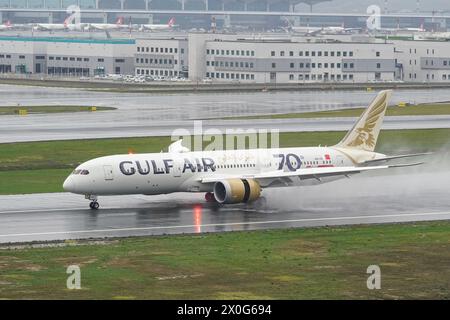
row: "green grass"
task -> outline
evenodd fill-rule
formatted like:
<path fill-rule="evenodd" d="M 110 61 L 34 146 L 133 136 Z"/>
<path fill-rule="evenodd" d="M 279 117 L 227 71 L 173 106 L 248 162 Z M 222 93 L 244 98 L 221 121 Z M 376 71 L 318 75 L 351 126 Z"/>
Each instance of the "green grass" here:
<path fill-rule="evenodd" d="M 147 137 L 145 138 L 130 138 L 37 142 L 0 144 L 0 194 L 22 194 L 40 192 L 62 192 L 62 184 L 68 173 L 80 164 L 90 159 L 98 157 L 116 154 L 125 154 L 131 151 L 135 153 L 150 153 L 166 150 L 170 142 L 170 137 Z M 434 129 L 430 130 L 400 130 L 382 131 L 377 146 L 377 151 L 388 154 L 395 154 L 413 152 L 437 151 L 447 145 L 450 140 L 450 129 Z M 336 144 L 344 136 L 346 132 L 302 132 L 298 133 L 280 133 L 280 147 L 329 146 Z"/>
<path fill-rule="evenodd" d="M 108 107 L 86 106 L 64 105 L 56 105 L 54 106 L 0 106 L 0 115 L 10 115 L 19 114 L 19 110 L 27 110 L 28 114 L 43 113 L 63 113 L 84 112 L 92 112 L 91 108 L 96 107 L 96 111 L 117 110 L 113 107 Z"/>
<path fill-rule="evenodd" d="M 0 298 L 37 299 L 381 299 L 450 299 L 448 263 L 450 259 L 450 222 L 404 224 L 262 231 L 198 235 L 171 236 L 109 240 L 100 244 L 70 241 L 66 247 L 31 248 L 26 246 L 18 249 L 0 250 Z M 79 265 L 81 269 L 81 290 L 66 290 L 66 268 L 70 265 Z M 368 290 L 366 286 L 367 277 L 366 270 L 369 265 L 378 265 L 381 269 L 381 290 Z"/>
<path fill-rule="evenodd" d="M 64 180 L 70 173 L 73 169 L 41 169 L 39 170 L 24 170 L 0 171 L 0 194 L 20 194 L 39 193 L 62 192 L 62 184 Z"/>
<path fill-rule="evenodd" d="M 324 118 L 347 117 L 358 117 L 367 109 L 363 108 L 356 108 L 352 109 L 346 109 L 314 112 L 281 114 L 263 115 L 252 116 L 234 117 L 223 118 L 228 120 L 235 119 L 239 119 L 243 120 L 248 119 L 278 119 L 301 118 Z M 431 115 L 450 115 L 450 104 L 446 103 L 437 103 L 433 104 L 429 104 L 409 105 L 405 107 L 392 106 L 387 109 L 386 116 L 408 116 Z"/>

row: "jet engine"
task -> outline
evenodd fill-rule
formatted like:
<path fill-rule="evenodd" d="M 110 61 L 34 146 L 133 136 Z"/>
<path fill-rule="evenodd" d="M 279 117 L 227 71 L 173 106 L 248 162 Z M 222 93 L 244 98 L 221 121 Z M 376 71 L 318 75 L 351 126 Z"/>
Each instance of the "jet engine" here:
<path fill-rule="evenodd" d="M 226 179 L 228 180 L 219 181 L 215 183 L 214 188 L 214 197 L 217 202 L 221 204 L 226 204 L 245 203 L 253 201 L 259 198 L 261 193 L 261 187 L 255 180 L 251 179 Z"/>

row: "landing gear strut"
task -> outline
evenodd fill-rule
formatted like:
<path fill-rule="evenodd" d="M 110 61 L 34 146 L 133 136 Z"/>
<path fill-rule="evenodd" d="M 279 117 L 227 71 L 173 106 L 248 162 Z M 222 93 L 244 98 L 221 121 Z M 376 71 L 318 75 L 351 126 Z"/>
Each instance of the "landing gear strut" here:
<path fill-rule="evenodd" d="M 99 208 L 99 203 L 96 201 L 92 201 L 89 205 L 92 210 L 98 210 Z"/>
<path fill-rule="evenodd" d="M 85 195 L 85 198 L 92 201 L 90 202 L 89 207 L 93 210 L 98 210 L 99 208 L 99 203 L 97 201 L 97 196 L 93 195 Z"/>

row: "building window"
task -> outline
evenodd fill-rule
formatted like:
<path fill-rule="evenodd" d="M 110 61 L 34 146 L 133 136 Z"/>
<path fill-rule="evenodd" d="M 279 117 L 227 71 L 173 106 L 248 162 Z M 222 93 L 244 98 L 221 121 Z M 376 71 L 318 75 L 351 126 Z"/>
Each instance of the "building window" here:
<path fill-rule="evenodd" d="M 294 63 L 290 63 L 290 68 L 294 68 Z"/>
<path fill-rule="evenodd" d="M 275 51 L 271 51 L 271 55 L 272 57 L 275 56 Z"/>
<path fill-rule="evenodd" d="M 381 67 L 381 63 L 377 63 L 377 69 L 380 69 Z"/>
<path fill-rule="evenodd" d="M 281 57 L 285 56 L 285 52 L 283 51 L 281 51 L 280 54 L 280 56 L 283 56 Z"/>
<path fill-rule="evenodd" d="M 378 57 L 382 56 L 381 55 L 381 54 L 378 50 L 376 53 L 377 58 Z"/>
<path fill-rule="evenodd" d="M 98 62 L 104 62 L 104 59 L 102 58 L 98 58 Z"/>
<path fill-rule="evenodd" d="M 276 68 L 276 63 L 272 63 L 272 68 Z"/>
<path fill-rule="evenodd" d="M 289 80 L 292 80 L 290 81 L 294 80 L 294 75 L 292 74 L 289 75 Z"/>

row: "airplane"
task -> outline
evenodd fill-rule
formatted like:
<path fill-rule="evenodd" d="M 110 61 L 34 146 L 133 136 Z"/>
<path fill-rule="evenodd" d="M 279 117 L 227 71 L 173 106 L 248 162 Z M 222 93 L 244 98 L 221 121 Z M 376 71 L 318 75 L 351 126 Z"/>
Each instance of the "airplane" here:
<path fill-rule="evenodd" d="M 62 24 L 48 23 L 40 23 L 32 25 L 32 29 L 34 30 L 43 31 L 54 31 L 67 30 L 68 28 L 69 21 L 70 17 L 68 17 Z"/>
<path fill-rule="evenodd" d="M 86 25 L 86 29 L 90 30 L 94 29 L 99 30 L 113 30 L 129 28 L 129 26 L 123 24 L 124 20 L 124 18 L 123 17 L 119 17 L 116 22 L 115 24 L 105 23 L 94 23 Z"/>
<path fill-rule="evenodd" d="M 420 156 L 426 153 L 416 154 L 389 156 L 374 151 L 392 90 L 386 90 L 379 93 L 352 128 L 340 142 L 332 147 L 280 148 L 214 151 L 200 151 L 192 152 L 182 145 L 182 139 L 170 144 L 168 153 L 132 154 L 114 155 L 94 159 L 81 164 L 68 176 L 62 185 L 65 191 L 85 196 L 90 201 L 90 209 L 99 210 L 98 196 L 105 196 L 140 194 L 149 195 L 166 194 L 178 192 L 204 192 L 206 202 L 213 202 L 219 205 L 255 202 L 260 198 L 262 189 L 274 187 L 289 187 L 319 184 L 334 181 L 359 173 L 394 168 L 415 166 L 423 163 L 416 163 L 389 165 L 390 160 Z"/>
<path fill-rule="evenodd" d="M 146 30 L 155 31 L 164 31 L 174 29 L 172 28 L 176 27 L 175 22 L 175 18 L 171 18 L 168 22 L 167 24 L 142 24 L 140 30 L 142 31 Z"/>
<path fill-rule="evenodd" d="M 7 22 L 1 25 L 0 26 L 0 31 L 5 31 L 10 30 L 12 29 L 12 25 L 10 21 L 8 20 Z"/>
<path fill-rule="evenodd" d="M 289 19 L 285 19 L 286 23 L 287 23 L 287 27 L 281 28 L 287 32 L 299 33 L 299 34 L 312 36 L 322 34 L 345 34 L 357 32 L 361 32 L 363 30 L 360 28 L 346 28 L 343 22 L 341 26 L 325 26 L 321 27 L 299 26 L 294 26 Z"/>
<path fill-rule="evenodd" d="M 397 27 L 398 28 L 384 28 L 376 29 L 375 31 L 387 33 L 406 33 L 404 32 L 413 33 L 424 33 L 427 31 L 424 26 L 424 24 L 421 24 L 418 28 L 402 27 L 401 28 L 399 24 Z"/>

